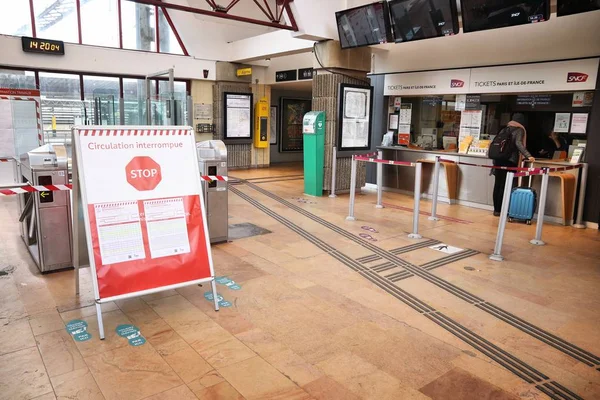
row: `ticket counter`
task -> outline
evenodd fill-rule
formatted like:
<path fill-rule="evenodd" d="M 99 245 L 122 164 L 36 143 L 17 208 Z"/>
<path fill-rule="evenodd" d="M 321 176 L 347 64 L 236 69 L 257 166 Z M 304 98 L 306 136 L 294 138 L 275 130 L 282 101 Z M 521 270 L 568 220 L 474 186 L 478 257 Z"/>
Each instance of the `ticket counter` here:
<path fill-rule="evenodd" d="M 489 210 L 493 210 L 493 200 L 492 196 L 495 176 L 490 175 L 490 168 L 461 165 L 456 165 L 455 169 L 440 167 L 439 200 Z M 574 177 L 566 179 L 558 174 L 552 174 L 549 181 L 548 192 L 545 215 L 548 221 L 568 225 L 573 223 L 577 193 L 579 189 L 581 169 L 574 169 L 562 173 Z M 433 179 L 434 163 L 436 156 L 457 162 L 491 166 L 493 161 L 484 156 L 459 154 L 451 152 L 415 150 L 397 146 L 377 148 L 383 151 L 383 158 L 389 160 L 415 162 L 421 160 L 428 160 L 423 166 L 422 197 L 431 198 L 433 191 Z M 383 164 L 383 184 L 384 190 L 409 194 L 413 193 L 415 174 L 413 168 L 404 168 Z M 548 166 L 571 165 L 565 162 L 557 162 L 550 160 L 535 161 L 534 166 Z M 541 182 L 541 176 L 533 176 L 532 187 L 539 193 Z"/>

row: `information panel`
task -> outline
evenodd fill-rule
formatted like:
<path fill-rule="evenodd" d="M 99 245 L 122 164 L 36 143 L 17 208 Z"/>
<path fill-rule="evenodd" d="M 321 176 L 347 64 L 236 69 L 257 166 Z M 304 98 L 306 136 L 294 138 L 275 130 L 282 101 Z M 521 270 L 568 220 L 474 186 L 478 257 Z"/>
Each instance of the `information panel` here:
<path fill-rule="evenodd" d="M 368 86 L 360 86 L 345 84 L 340 84 L 339 95 L 339 117 L 338 147 L 339 151 L 364 150 L 370 149 L 371 139 L 371 123 L 373 88 Z"/>
<path fill-rule="evenodd" d="M 246 142 L 250 142 L 252 138 L 252 115 L 253 95 L 242 93 L 224 93 L 224 139 Z"/>
<path fill-rule="evenodd" d="M 172 286 L 211 280 L 214 276 L 197 159 L 194 136 L 192 128 L 172 127 L 157 130 L 152 127 L 79 127 L 74 129 L 76 169 L 74 176 L 80 190 L 91 267 L 96 281 L 96 300 L 129 297 L 140 293 L 164 290 Z"/>

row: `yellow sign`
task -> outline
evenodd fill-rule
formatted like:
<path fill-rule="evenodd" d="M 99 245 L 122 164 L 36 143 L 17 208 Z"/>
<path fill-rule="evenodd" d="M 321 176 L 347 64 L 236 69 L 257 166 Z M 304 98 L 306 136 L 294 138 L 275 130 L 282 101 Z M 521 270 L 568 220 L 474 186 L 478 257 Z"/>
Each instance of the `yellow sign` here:
<path fill-rule="evenodd" d="M 51 119 L 52 130 L 55 131 L 57 130 L 56 116 L 52 116 Z"/>
<path fill-rule="evenodd" d="M 243 76 L 247 76 L 252 75 L 252 68 L 240 68 L 242 69 L 237 69 L 237 71 L 236 75 L 239 77 Z"/>

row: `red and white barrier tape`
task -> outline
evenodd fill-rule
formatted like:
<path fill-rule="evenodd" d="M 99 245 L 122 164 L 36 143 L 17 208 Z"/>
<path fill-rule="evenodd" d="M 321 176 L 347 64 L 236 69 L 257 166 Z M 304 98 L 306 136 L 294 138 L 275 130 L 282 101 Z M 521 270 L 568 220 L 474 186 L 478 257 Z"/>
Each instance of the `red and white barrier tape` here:
<path fill-rule="evenodd" d="M 13 195 L 27 193 L 36 192 L 59 191 L 63 191 L 72 190 L 72 185 L 68 184 L 69 185 L 46 185 L 26 186 L 18 187 L 7 189 L 0 189 L 0 195 Z"/>
<path fill-rule="evenodd" d="M 416 163 L 400 161 L 385 160 L 383 159 L 370 158 L 365 156 L 354 156 L 354 159 L 358 161 L 362 161 L 369 162 L 386 164 L 391 165 L 413 166 L 417 165 L 416 164 Z"/>
<path fill-rule="evenodd" d="M 453 164 L 471 166 L 487 168 L 492 169 L 498 169 L 511 171 L 530 172 L 539 172 L 543 171 L 543 168 L 536 167 L 536 168 L 532 167 L 528 168 L 518 167 L 496 166 L 490 165 L 475 164 L 471 163 L 461 162 L 445 159 L 440 159 L 440 162 L 453 163 Z"/>
<path fill-rule="evenodd" d="M 12 158 L 0 158 L 0 162 L 9 162 L 15 160 Z"/>
<path fill-rule="evenodd" d="M 12 195 L 35 192 L 58 191 L 72 190 L 72 184 L 66 185 L 38 185 L 34 186 L 32 185 L 12 188 L 0 189 L 0 196 L 4 195 L 5 196 Z M 224 176 L 220 176 L 201 176 L 201 179 L 205 181 L 229 181 L 228 177 Z"/>
<path fill-rule="evenodd" d="M 584 167 L 583 166 L 583 164 L 573 164 L 575 165 L 556 167 L 548 167 L 548 171 L 551 172 L 565 171 L 575 169 Z"/>

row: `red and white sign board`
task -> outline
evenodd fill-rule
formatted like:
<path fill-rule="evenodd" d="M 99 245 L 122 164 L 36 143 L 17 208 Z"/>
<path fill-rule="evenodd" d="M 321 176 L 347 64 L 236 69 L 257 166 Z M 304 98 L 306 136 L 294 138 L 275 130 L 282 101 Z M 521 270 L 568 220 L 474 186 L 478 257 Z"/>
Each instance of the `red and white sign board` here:
<path fill-rule="evenodd" d="M 73 127 L 76 168 L 73 177 L 75 194 L 81 193 L 88 249 L 97 303 L 132 297 L 207 281 L 215 281 L 193 130 L 187 127 L 97 127 Z"/>

